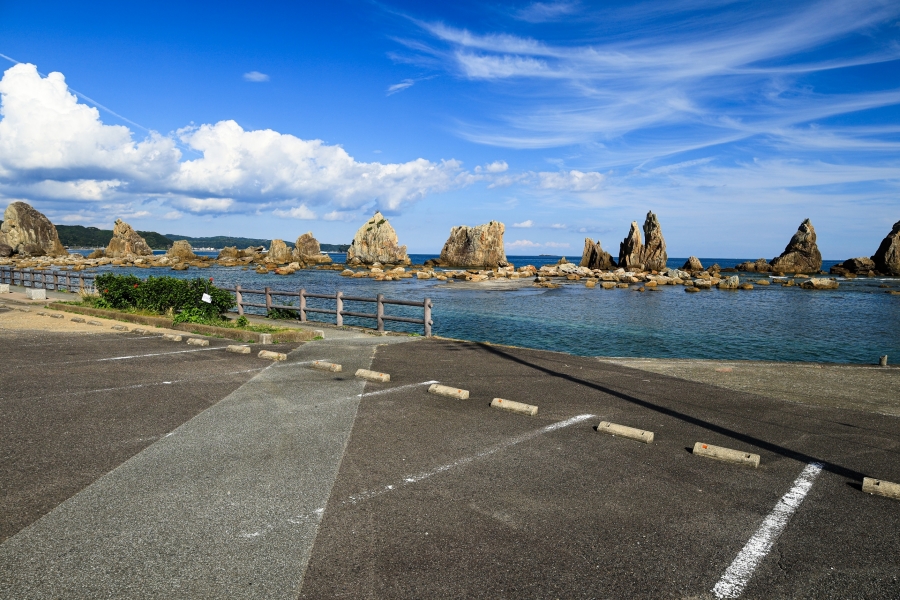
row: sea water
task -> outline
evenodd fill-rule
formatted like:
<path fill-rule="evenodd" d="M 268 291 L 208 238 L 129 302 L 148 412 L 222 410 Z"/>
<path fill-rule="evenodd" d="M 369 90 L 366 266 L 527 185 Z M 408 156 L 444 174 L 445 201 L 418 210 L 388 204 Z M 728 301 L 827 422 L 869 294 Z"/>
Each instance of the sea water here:
<path fill-rule="evenodd" d="M 756 285 L 752 291 L 707 290 L 688 295 L 682 286 L 659 286 L 658 291 L 636 292 L 637 285 L 624 289 L 585 288 L 584 281 L 562 281 L 558 289 L 535 288 L 529 280 L 471 284 L 412 279 L 388 282 L 342 277 L 335 271 L 308 269 L 286 276 L 257 273 L 239 268 L 213 266 L 209 268 L 178 271 L 157 269 L 113 268 L 116 273 L 131 273 L 141 277 L 166 275 L 185 278 L 212 277 L 216 286 L 296 291 L 303 287 L 307 292 L 372 297 L 381 292 L 387 298 L 420 301 L 428 296 L 433 302 L 433 334 L 453 338 L 512 345 L 590 356 L 685 358 L 736 360 L 808 361 L 873 364 L 885 353 L 892 362 L 900 359 L 900 295 L 889 295 L 881 284 L 900 292 L 900 278 L 873 278 L 841 279 L 839 290 L 813 290 Z M 540 256 L 508 257 L 516 266 L 554 264 L 559 257 Z M 387 314 L 422 318 L 422 308 L 387 306 Z M 345 302 L 345 311 L 374 313 L 374 304 Z M 390 322 L 387 329 L 422 334 L 421 326 Z M 733 266 L 745 259 L 700 259 L 706 267 L 715 262 L 724 268 Z M 334 301 L 309 299 L 308 306 L 334 309 Z M 374 321 L 346 317 L 345 324 L 374 327 Z M 742 282 L 770 278 L 768 274 L 740 274 Z M 310 319 L 335 322 L 329 315 L 309 313 Z M 297 303 L 297 297 L 276 297 L 276 303 Z M 410 255 L 416 265 L 435 255 Z M 680 268 L 686 259 L 669 259 L 669 267 Z M 344 254 L 334 254 L 335 263 L 344 261 Z M 246 296 L 246 301 L 261 301 L 261 297 Z M 837 261 L 825 261 L 824 271 Z M 566 257 L 577 264 L 581 257 Z"/>

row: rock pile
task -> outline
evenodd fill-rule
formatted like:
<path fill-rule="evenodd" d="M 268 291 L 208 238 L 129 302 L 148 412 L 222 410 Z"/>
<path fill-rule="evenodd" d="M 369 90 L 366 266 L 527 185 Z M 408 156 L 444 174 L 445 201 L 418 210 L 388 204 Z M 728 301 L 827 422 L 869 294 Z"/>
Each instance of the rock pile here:
<path fill-rule="evenodd" d="M 585 238 L 585 244 L 581 260 L 579 264 L 582 267 L 586 267 L 590 269 L 599 269 L 608 270 L 617 266 L 611 255 L 603 250 L 599 239 L 595 242 L 589 238 Z"/>
<path fill-rule="evenodd" d="M 432 263 L 446 267 L 481 268 L 504 267 L 508 265 L 505 253 L 503 237 L 505 230 L 505 226 L 502 222 L 490 221 L 489 223 L 471 227 L 463 225 L 452 228 L 450 234 L 442 249 L 439 259 Z"/>
<path fill-rule="evenodd" d="M 646 242 L 642 243 L 640 231 L 636 222 L 632 222 L 629 233 L 620 245 L 618 264 L 621 268 L 643 270 L 661 270 L 666 268 L 667 255 L 665 242 L 657 216 L 648 211 L 643 228 Z"/>
<path fill-rule="evenodd" d="M 56 228 L 47 217 L 24 202 L 14 202 L 9 204 L 5 211 L 3 223 L 0 227 L 0 255 L 16 255 L 37 257 L 42 256 L 64 256 L 69 254 L 60 242 Z"/>
<path fill-rule="evenodd" d="M 408 265 L 412 263 L 407 255 L 406 246 L 399 246 L 396 233 L 388 221 L 380 212 L 376 212 L 374 216 L 357 231 L 347 252 L 347 263 L 353 265 L 380 263 L 394 265 Z"/>
<path fill-rule="evenodd" d="M 150 256 L 153 254 L 152 250 L 146 242 L 131 226 L 120 219 L 116 219 L 113 231 L 113 236 L 105 251 L 105 256 L 112 258 L 122 258 L 129 257 Z"/>

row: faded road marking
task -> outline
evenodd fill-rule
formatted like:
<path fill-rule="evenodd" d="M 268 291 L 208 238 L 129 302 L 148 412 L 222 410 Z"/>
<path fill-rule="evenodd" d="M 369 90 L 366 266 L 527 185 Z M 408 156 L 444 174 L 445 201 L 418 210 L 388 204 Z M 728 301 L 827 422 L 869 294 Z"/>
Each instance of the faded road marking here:
<path fill-rule="evenodd" d="M 402 390 L 409 389 L 426 385 L 430 385 L 439 382 L 435 381 L 427 381 L 419 383 L 404 385 L 391 388 L 367 393 L 359 394 L 358 397 L 366 397 L 380 395 L 394 392 Z"/>
<path fill-rule="evenodd" d="M 124 360 L 138 358 L 158 356 L 185 353 L 218 350 L 223 350 L 226 348 L 224 347 L 201 348 L 201 349 L 178 351 L 145 354 L 96 359 L 97 362 L 105 361 Z"/>
<path fill-rule="evenodd" d="M 732 598 L 739 598 L 757 567 L 785 528 L 789 520 L 805 498 L 822 469 L 822 464 L 810 462 L 796 480 L 791 489 L 781 498 L 773 511 L 768 515 L 759 528 L 740 552 L 715 586 L 712 591 L 717 599 Z"/>
<path fill-rule="evenodd" d="M 509 439 L 471 456 L 459 459 L 453 462 L 438 467 L 434 469 L 406 477 L 396 484 L 350 496 L 345 503 L 354 503 L 376 497 L 407 485 L 414 484 L 434 476 L 468 464 L 510 447 L 548 433 L 591 419 L 594 415 L 586 414 L 570 418 Z"/>

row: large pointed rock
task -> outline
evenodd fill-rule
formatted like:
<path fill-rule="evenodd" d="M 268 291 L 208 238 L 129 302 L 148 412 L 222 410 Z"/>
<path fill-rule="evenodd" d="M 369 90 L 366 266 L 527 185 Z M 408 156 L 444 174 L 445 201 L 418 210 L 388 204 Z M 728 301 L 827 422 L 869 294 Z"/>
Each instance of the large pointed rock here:
<path fill-rule="evenodd" d="M 330 257 L 321 253 L 320 244 L 310 231 L 297 238 L 292 253 L 292 257 L 294 261 L 307 264 L 328 264 L 332 262 Z"/>
<path fill-rule="evenodd" d="M 659 271 L 666 268 L 667 256 L 666 245 L 657 216 L 653 213 L 648 211 L 643 228 L 645 241 L 642 253 L 642 262 L 645 270 L 655 270 Z"/>
<path fill-rule="evenodd" d="M 380 212 L 376 212 L 374 216 L 357 231 L 347 253 L 347 263 L 352 264 L 371 264 L 378 262 L 382 264 L 401 265 L 407 265 L 411 263 L 406 250 L 406 246 L 399 246 L 396 232 L 387 220 Z"/>
<path fill-rule="evenodd" d="M 492 221 L 486 224 L 471 227 L 463 225 L 452 228 L 448 239 L 444 245 L 439 258 L 439 264 L 447 267 L 480 268 L 494 268 L 508 265 L 503 240 L 505 225 L 499 222 Z"/>
<path fill-rule="evenodd" d="M 632 222 L 629 233 L 620 245 L 618 266 L 631 271 L 655 270 L 660 271 L 666 268 L 667 255 L 665 242 L 657 216 L 648 211 L 643 228 L 646 242 L 642 243 L 640 231 L 637 222 Z"/>
<path fill-rule="evenodd" d="M 56 228 L 47 217 L 24 202 L 13 202 L 5 209 L 3 223 L 0 227 L 0 245 L 9 246 L 14 254 L 40 256 L 61 256 L 69 254 L 61 243 Z"/>
<path fill-rule="evenodd" d="M 131 226 L 120 219 L 116 219 L 113 231 L 113 236 L 105 252 L 105 256 L 109 258 L 119 258 L 131 256 L 148 256 L 153 254 L 152 250 L 146 242 Z"/>
<path fill-rule="evenodd" d="M 801 224 L 781 255 L 772 260 L 771 265 L 773 271 L 788 273 L 814 273 L 820 271 L 822 264 L 822 257 L 816 243 L 816 233 L 809 219 L 805 219 Z"/>
<path fill-rule="evenodd" d="M 595 242 L 586 237 L 582 258 L 578 266 L 586 267 L 590 269 L 600 269 L 607 270 L 615 267 L 616 265 L 609 253 L 604 251 L 601 246 L 600 239 Z"/>
<path fill-rule="evenodd" d="M 641 259 L 643 246 L 639 227 L 637 221 L 632 221 L 628 236 L 620 244 L 620 248 L 618 260 L 618 266 L 630 271 L 639 270 L 643 270 L 643 265 Z"/>
<path fill-rule="evenodd" d="M 890 233 L 884 238 L 872 259 L 875 265 L 875 270 L 885 274 L 896 275 L 900 275 L 900 220 L 893 227 Z"/>

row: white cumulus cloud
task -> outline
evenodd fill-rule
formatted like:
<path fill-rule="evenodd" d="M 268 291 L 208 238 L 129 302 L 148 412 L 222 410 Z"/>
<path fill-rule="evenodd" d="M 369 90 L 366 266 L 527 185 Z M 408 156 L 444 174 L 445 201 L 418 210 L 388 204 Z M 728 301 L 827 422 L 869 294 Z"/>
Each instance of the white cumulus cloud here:
<path fill-rule="evenodd" d="M 538 178 L 538 187 L 544 189 L 564 191 L 579 192 L 592 191 L 597 189 L 604 180 L 604 175 L 596 172 L 584 172 L 576 170 L 552 172 L 541 172 L 537 174 Z"/>
<path fill-rule="evenodd" d="M 316 213 L 310 210 L 306 205 L 302 204 L 289 210 L 276 209 L 272 212 L 277 216 L 285 218 L 292 218 L 304 220 L 314 220 L 317 218 Z"/>
<path fill-rule="evenodd" d="M 536 248 L 541 246 L 541 244 L 528 240 L 518 240 L 506 244 L 506 248 Z"/>
<path fill-rule="evenodd" d="M 98 109 L 79 103 L 60 72 L 42 77 L 33 64 L 18 64 L 5 71 L 0 84 L 0 198 L 82 201 L 153 202 L 155 212 L 166 216 L 183 211 L 194 213 L 251 213 L 263 206 L 301 205 L 287 212 L 294 218 L 312 218 L 314 205 L 329 206 L 332 220 L 339 211 L 351 211 L 367 205 L 395 211 L 426 196 L 474 183 L 477 179 L 456 160 L 432 161 L 420 158 L 403 163 L 360 162 L 352 157 L 342 147 L 268 130 L 248 131 L 232 120 L 185 128 L 167 137 L 154 132 L 137 142 L 128 126 L 103 124 Z M 184 161 L 178 142 L 195 151 L 199 157 Z M 499 170 L 500 162 L 488 167 Z"/>
<path fill-rule="evenodd" d="M 528 228 L 533 227 L 533 221 L 529 219 L 520 223 L 514 223 L 511 227 L 518 228 Z"/>

